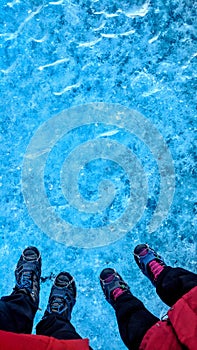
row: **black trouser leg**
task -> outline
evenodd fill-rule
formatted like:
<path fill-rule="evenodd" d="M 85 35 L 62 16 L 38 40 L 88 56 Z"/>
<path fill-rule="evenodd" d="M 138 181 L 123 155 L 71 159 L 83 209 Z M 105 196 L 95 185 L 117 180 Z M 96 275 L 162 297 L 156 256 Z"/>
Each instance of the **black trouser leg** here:
<path fill-rule="evenodd" d="M 72 324 L 62 316 L 54 314 L 51 314 L 41 320 L 36 327 L 36 333 L 40 335 L 52 336 L 53 337 L 59 339 L 66 339 L 64 340 L 73 339 L 81 339 L 81 337 L 76 331 Z"/>
<path fill-rule="evenodd" d="M 52 313 L 46 317 L 41 320 L 36 327 L 36 334 L 40 335 L 51 336 L 58 339 L 70 340 L 71 339 L 82 339 L 82 338 L 76 331 L 74 327 L 71 323 L 71 322 L 66 319 L 63 316 Z"/>
<path fill-rule="evenodd" d="M 133 350 L 137 350 L 147 330 L 151 328 L 159 319 L 156 317 L 146 309 L 142 302 L 135 297 L 131 294 L 127 294 L 125 293 L 118 297 L 117 300 L 116 314 L 119 330 L 121 337 L 127 348 Z"/>
<path fill-rule="evenodd" d="M 185 294 L 190 291 L 193 287 L 197 286 L 197 275 L 193 273 L 182 268 L 174 268 L 167 266 L 161 273 L 158 278 L 156 286 L 156 291 L 159 296 L 163 302 L 167 304 L 168 306 L 172 306 L 174 304 Z"/>
<path fill-rule="evenodd" d="M 3 330 L 18 333 L 24 333 L 28 334 L 32 332 L 33 320 L 37 310 L 37 307 L 30 296 L 21 292 L 15 292 L 8 296 L 2 297 L 0 300 L 0 329 Z"/>

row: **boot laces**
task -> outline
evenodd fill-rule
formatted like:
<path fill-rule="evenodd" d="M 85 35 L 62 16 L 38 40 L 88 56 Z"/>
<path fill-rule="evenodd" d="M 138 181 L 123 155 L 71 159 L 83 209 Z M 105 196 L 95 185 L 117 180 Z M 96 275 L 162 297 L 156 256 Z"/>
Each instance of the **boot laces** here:
<path fill-rule="evenodd" d="M 65 299 L 58 297 L 54 297 L 51 302 L 51 311 L 54 312 L 60 312 L 60 309 L 64 309 L 62 311 L 66 309 L 67 307 Z"/>
<path fill-rule="evenodd" d="M 62 286 L 61 281 L 57 281 L 56 286 L 60 288 L 62 287 L 65 288 L 65 287 L 67 288 L 67 292 L 65 296 L 66 297 L 60 296 L 53 296 L 50 302 L 50 307 L 52 312 L 62 312 L 69 308 L 68 307 L 67 303 L 72 303 L 72 296 L 71 298 L 72 291 L 70 287 L 74 280 L 74 278 L 71 279 L 71 280 L 66 283 L 68 284 L 63 285 Z"/>
<path fill-rule="evenodd" d="M 32 287 L 33 281 L 33 275 L 32 271 L 24 271 L 22 277 L 21 283 L 22 287 L 28 289 L 29 291 Z"/>

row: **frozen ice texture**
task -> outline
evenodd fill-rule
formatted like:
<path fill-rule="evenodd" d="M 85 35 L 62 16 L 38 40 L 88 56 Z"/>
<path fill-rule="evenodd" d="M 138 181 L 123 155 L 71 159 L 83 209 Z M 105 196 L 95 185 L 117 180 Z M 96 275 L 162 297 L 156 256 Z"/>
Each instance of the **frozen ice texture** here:
<path fill-rule="evenodd" d="M 24 1 L 1 1 L 0 44 L 1 152 L 1 225 L 0 256 L 1 272 L 0 283 L 2 296 L 10 293 L 14 284 L 14 268 L 22 250 L 31 243 L 40 249 L 43 260 L 41 298 L 42 312 L 37 312 L 35 324 L 42 316 L 51 287 L 53 275 L 65 269 L 75 276 L 78 292 L 78 298 L 73 313 L 72 321 L 81 335 L 90 338 L 93 349 L 118 350 L 126 349 L 119 336 L 114 313 L 106 302 L 100 289 L 98 277 L 101 270 L 108 266 L 116 268 L 130 285 L 132 291 L 153 312 L 159 316 L 166 312 L 166 306 L 159 301 L 151 285 L 139 271 L 134 262 L 132 252 L 136 244 L 146 241 L 162 254 L 169 265 L 182 266 L 196 272 L 196 174 L 195 159 L 196 75 L 196 8 L 191 1 L 148 1 L 142 0 L 126 1 L 48 1 L 28 0 Z M 84 248 L 71 244 L 72 237 L 62 244 L 44 232 L 33 220 L 23 190 L 24 181 L 22 170 L 26 164 L 29 146 L 45 123 L 50 126 L 44 139 L 37 144 L 39 153 L 33 158 L 38 166 L 32 176 L 32 198 L 36 196 L 34 179 L 42 173 L 43 191 L 56 216 L 76 229 L 78 242 L 85 240 L 79 230 L 103 228 L 120 219 L 124 214 L 130 200 L 133 184 L 140 186 L 136 178 L 133 183 L 122 159 L 107 158 L 105 153 L 106 147 L 101 147 L 101 141 L 115 149 L 115 153 L 118 158 L 118 142 L 122 149 L 130 150 L 141 175 L 139 179 L 147 183 L 147 196 L 138 213 L 139 219 L 133 227 L 113 241 L 106 235 L 107 245 Z M 112 105 L 139 112 L 147 123 L 142 136 L 142 123 L 132 134 L 131 129 L 107 123 L 108 117 L 92 122 L 94 114 L 84 126 L 85 114 L 78 118 L 79 124 L 61 136 L 51 121 L 65 110 L 79 106 L 98 103 Z M 148 229 L 154 214 L 158 213 L 157 224 L 162 215 L 163 209 L 157 211 L 159 204 L 166 205 L 165 219 L 151 233 Z M 148 125 L 160 134 L 167 151 L 157 155 L 159 145 Z M 172 157 L 175 174 L 175 192 L 172 162 L 164 159 L 164 169 L 159 166 L 167 152 Z M 92 139 L 98 147 L 96 158 L 91 157 Z M 36 160 L 46 157 L 44 169 Z M 66 164 L 66 158 L 69 162 L 70 175 L 75 176 L 72 183 Z M 161 198 L 163 180 L 167 190 Z M 71 114 L 67 125 L 74 125 Z M 51 145 L 52 135 L 57 138 L 55 144 Z M 144 142 L 145 131 L 150 141 Z M 68 191 L 68 182 L 75 185 Z M 59 232 L 53 226 L 54 236 Z M 31 168 L 27 170 L 26 176 L 31 174 Z M 102 150 L 105 158 L 98 156 Z M 76 153 L 79 148 L 84 152 Z M 45 224 L 50 225 L 48 218 Z M 37 191 L 38 202 L 40 197 Z"/>
<path fill-rule="evenodd" d="M 118 141 L 118 135 L 114 131 L 103 133 L 92 139 L 89 134 L 88 140 L 72 150 L 65 159 L 61 169 L 61 189 L 65 198 L 65 204 L 57 203 L 57 208 L 73 207 L 80 212 L 78 216 L 84 218 L 86 213 L 90 213 L 95 220 L 97 213 L 104 212 L 105 224 L 98 227 L 93 226 L 91 222 L 88 229 L 83 227 L 83 222 L 75 216 L 75 220 L 71 226 L 64 213 L 64 220 L 57 213 L 49 202 L 48 195 L 45 190 L 44 171 L 49 153 L 56 144 L 66 134 L 78 127 L 99 123 L 115 126 L 133 134 L 143 141 L 153 155 L 157 164 L 160 177 L 160 192 L 158 202 L 153 217 L 148 225 L 148 229 L 151 233 L 158 228 L 167 214 L 173 199 L 175 178 L 173 162 L 169 151 L 161 135 L 151 123 L 136 111 L 131 111 L 121 106 L 99 103 L 81 106 L 70 109 L 50 119 L 41 126 L 31 140 L 24 158 L 22 177 L 22 191 L 30 214 L 39 227 L 52 238 L 69 246 L 74 246 L 90 248 L 106 245 L 118 239 L 131 230 L 141 218 L 146 207 L 147 199 L 147 179 L 142 166 L 135 155 Z M 80 170 L 94 159 L 108 160 L 112 161 L 122 168 L 127 175 L 130 186 L 130 192 L 124 211 L 113 221 L 105 210 L 119 212 L 119 202 L 115 205 L 113 200 L 115 188 L 110 185 L 110 177 L 99 184 L 99 195 L 97 200 L 84 199 L 85 193 L 80 194 L 78 183 Z M 110 140 L 107 136 L 117 135 L 117 140 Z M 48 189 L 52 192 L 55 184 L 51 184 Z M 69 149 L 66 143 L 64 148 Z M 115 175 L 120 179 L 120 174 Z"/>

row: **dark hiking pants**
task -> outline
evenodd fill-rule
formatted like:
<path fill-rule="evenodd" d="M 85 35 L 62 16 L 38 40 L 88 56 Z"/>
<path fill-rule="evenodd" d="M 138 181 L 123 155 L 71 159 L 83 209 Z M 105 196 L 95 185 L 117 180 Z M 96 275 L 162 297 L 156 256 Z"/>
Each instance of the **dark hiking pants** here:
<path fill-rule="evenodd" d="M 37 307 L 30 296 L 24 293 L 20 292 L 13 292 L 10 296 L 2 297 L 0 301 L 0 329 L 6 331 L 17 333 L 31 334 L 33 325 L 33 321 L 37 310 Z M 40 335 L 51 336 L 58 339 L 62 339 L 66 340 L 73 339 L 81 339 L 81 337 L 76 331 L 70 321 L 66 320 L 62 315 L 51 314 L 41 320 L 38 324 L 36 328 L 36 333 Z"/>
<path fill-rule="evenodd" d="M 116 312 L 117 320 L 121 337 L 128 349 L 137 350 L 147 330 L 153 326 L 158 320 L 158 319 L 145 308 L 142 302 L 132 295 L 122 294 L 117 300 L 117 307 Z M 34 317 L 37 311 L 37 307 L 32 300 L 30 296 L 20 292 L 13 292 L 10 296 L 2 297 L 0 301 L 0 329 L 3 330 L 18 333 L 23 333 L 30 334 L 32 331 Z M 176 301 L 186 293 L 190 291 L 193 287 L 197 286 L 197 275 L 181 268 L 177 268 L 165 267 L 165 268 L 158 277 L 156 288 L 157 293 L 160 297 L 168 306 L 172 306 Z M 59 315 L 51 314 L 39 322 L 36 328 L 36 333 L 40 335 L 51 336 L 58 339 L 81 339 L 81 337 L 76 331 L 71 322 Z"/>
<path fill-rule="evenodd" d="M 126 294 L 122 294 L 117 300 L 116 314 L 119 330 L 121 337 L 127 348 L 131 350 L 135 350 L 139 349 L 140 344 L 145 334 L 159 319 L 156 317 L 146 309 L 142 302 L 132 295 Z M 193 287 L 197 286 L 197 275 L 184 269 L 180 268 L 174 268 L 167 266 L 160 274 L 157 281 L 156 287 L 156 291 L 159 296 L 163 302 L 170 306 L 174 304 L 185 294 L 190 291 Z"/>

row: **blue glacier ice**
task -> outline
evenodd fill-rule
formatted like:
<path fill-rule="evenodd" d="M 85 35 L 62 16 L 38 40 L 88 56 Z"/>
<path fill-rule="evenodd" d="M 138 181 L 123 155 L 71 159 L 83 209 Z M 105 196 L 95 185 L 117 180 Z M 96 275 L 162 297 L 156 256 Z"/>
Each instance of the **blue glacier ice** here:
<path fill-rule="evenodd" d="M 91 346 L 96 350 L 124 350 L 125 347 L 120 338 L 113 310 L 105 300 L 99 284 L 99 274 L 104 267 L 115 267 L 131 287 L 131 291 L 144 302 L 147 308 L 161 318 L 168 308 L 160 301 L 148 280 L 139 272 L 132 255 L 134 247 L 139 243 L 147 242 L 160 252 L 169 266 L 182 266 L 195 272 L 197 268 L 196 257 L 196 215 L 197 211 L 196 190 L 196 150 L 195 146 L 196 114 L 197 30 L 196 25 L 197 9 L 192 0 L 130 0 L 117 1 L 95 0 L 30 0 L 0 0 L 0 57 L 1 161 L 0 185 L 1 189 L 0 277 L 1 295 L 9 295 L 14 285 L 14 269 L 22 250 L 29 245 L 36 245 L 41 252 L 43 260 L 40 311 L 36 313 L 35 326 L 43 314 L 54 276 L 64 269 L 75 276 L 78 294 L 72 317 L 73 324 L 81 335 L 90 339 Z"/>

